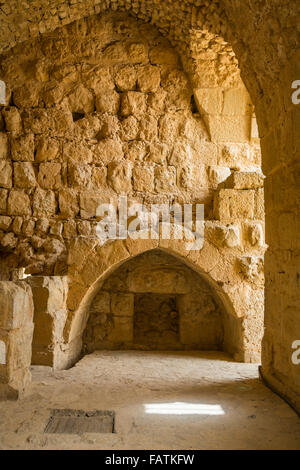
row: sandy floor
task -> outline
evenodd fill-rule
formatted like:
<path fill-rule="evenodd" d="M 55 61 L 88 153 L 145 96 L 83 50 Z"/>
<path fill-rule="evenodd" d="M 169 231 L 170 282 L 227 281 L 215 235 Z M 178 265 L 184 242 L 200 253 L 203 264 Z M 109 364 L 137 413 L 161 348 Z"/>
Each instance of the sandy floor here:
<path fill-rule="evenodd" d="M 0 449 L 6 449 L 202 449 L 300 449 L 300 419 L 283 401 L 264 386 L 258 378 L 257 365 L 233 363 L 224 353 L 130 352 L 98 352 L 85 357 L 74 367 L 67 371 L 52 372 L 50 368 L 32 367 L 33 382 L 25 397 L 17 402 L 0 402 Z M 114 410 L 116 414 L 115 434 L 84 434 L 80 435 L 62 434 L 43 434 L 52 408 L 67 408 L 89 410 L 99 409 Z"/>

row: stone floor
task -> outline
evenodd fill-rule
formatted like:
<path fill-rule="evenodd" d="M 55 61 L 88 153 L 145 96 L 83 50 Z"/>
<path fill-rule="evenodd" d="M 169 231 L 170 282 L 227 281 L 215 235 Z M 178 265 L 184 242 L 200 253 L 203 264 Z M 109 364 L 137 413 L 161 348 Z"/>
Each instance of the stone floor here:
<path fill-rule="evenodd" d="M 99 352 L 86 356 L 74 367 L 67 371 L 52 372 L 48 367 L 32 367 L 33 383 L 25 396 L 17 402 L 0 402 L 0 449 L 6 449 L 197 449 L 300 449 L 300 420 L 287 404 L 265 387 L 258 378 L 257 365 L 233 363 L 226 354 L 211 352 L 207 353 L 191 352 L 182 353 L 164 352 Z M 52 408 L 67 408 L 89 410 L 116 410 L 115 434 L 43 434 Z"/>

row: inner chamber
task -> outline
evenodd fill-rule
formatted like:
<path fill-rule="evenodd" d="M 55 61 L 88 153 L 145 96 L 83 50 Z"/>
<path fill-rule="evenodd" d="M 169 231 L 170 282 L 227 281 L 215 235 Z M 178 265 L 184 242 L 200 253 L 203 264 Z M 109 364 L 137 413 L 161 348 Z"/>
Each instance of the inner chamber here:
<path fill-rule="evenodd" d="M 87 324 L 83 340 L 83 353 L 89 353 L 95 350 L 106 349 L 175 350 L 223 350 L 224 336 L 224 314 L 218 302 L 210 285 L 195 271 L 178 259 L 160 250 L 154 250 L 142 254 L 128 261 L 111 274 L 104 282 L 92 301 Z"/>

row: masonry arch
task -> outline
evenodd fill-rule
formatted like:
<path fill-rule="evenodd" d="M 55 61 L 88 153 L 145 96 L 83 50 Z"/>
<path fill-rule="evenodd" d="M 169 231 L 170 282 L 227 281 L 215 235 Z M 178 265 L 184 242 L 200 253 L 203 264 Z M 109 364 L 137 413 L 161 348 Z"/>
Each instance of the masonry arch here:
<path fill-rule="evenodd" d="M 267 317 L 263 365 L 264 372 L 276 387 L 300 404 L 296 392 L 299 388 L 297 370 L 288 360 L 291 345 L 294 339 L 294 328 L 290 329 L 285 325 L 286 311 L 290 316 L 291 301 L 295 312 L 291 320 L 298 327 L 297 310 L 300 298 L 288 294 L 297 290 L 297 277 L 295 273 L 298 261 L 289 252 L 290 247 L 298 246 L 298 230 L 296 221 L 300 220 L 296 203 L 290 208 L 289 200 L 298 201 L 297 196 L 299 165 L 299 140 L 297 136 L 299 110 L 292 104 L 290 98 L 290 84 L 297 78 L 299 59 L 297 24 L 299 13 L 299 5 L 289 5 L 288 14 L 286 5 L 279 5 L 277 1 L 272 5 L 267 2 L 225 2 L 205 2 L 165 2 L 158 8 L 156 3 L 141 4 L 140 8 L 135 7 L 131 10 L 139 16 L 156 23 L 162 32 L 175 38 L 189 38 L 189 30 L 211 32 L 216 32 L 230 41 L 238 58 L 243 77 L 255 106 L 262 140 L 263 168 L 266 175 L 267 239 L 270 249 L 266 259 L 267 289 Z M 79 6 L 70 6 L 65 3 L 53 6 L 52 16 L 45 14 L 47 6 L 36 9 L 36 22 L 28 21 L 28 9 L 19 12 L 18 7 L 5 9 L 1 47 L 4 52 L 17 43 L 35 37 L 45 32 L 51 32 L 62 24 L 67 24 L 79 18 L 101 13 L 107 7 L 92 2 L 78 2 Z M 284 236 L 278 226 L 279 220 L 284 220 L 285 227 Z M 281 302 L 281 288 L 283 284 L 286 290 L 285 301 Z M 284 326 L 280 330 L 280 342 L 277 329 L 278 317 Z M 283 350 L 286 360 L 281 362 L 273 358 L 281 356 Z M 124 2 L 119 2 L 120 8 L 128 9 Z M 215 22 L 219 25 L 217 30 L 213 29 Z M 17 12 L 19 21 L 14 20 Z M 182 49 L 187 52 L 189 45 Z M 195 60 L 191 62 L 196 67 Z"/>
<path fill-rule="evenodd" d="M 102 247 L 95 243 L 90 245 L 85 239 L 75 241 L 69 256 L 69 274 L 68 278 L 69 290 L 67 303 L 69 310 L 65 331 L 65 341 L 69 346 L 68 361 L 73 362 L 80 354 L 82 346 L 82 336 L 87 324 L 91 304 L 106 279 L 131 260 L 144 253 L 148 253 L 157 250 L 167 253 L 198 274 L 209 287 L 215 300 L 225 316 L 227 333 L 224 344 L 225 349 L 235 356 L 235 360 L 246 361 L 257 361 L 260 354 L 260 334 L 263 318 L 252 314 L 255 309 L 261 309 L 263 304 L 263 291 L 247 279 L 241 280 L 241 275 L 237 266 L 233 260 L 229 261 L 226 253 L 221 253 L 211 242 L 205 241 L 202 250 L 193 252 L 186 250 L 185 242 L 180 240 L 120 240 L 109 242 Z M 81 264 L 77 263 L 81 258 Z"/>

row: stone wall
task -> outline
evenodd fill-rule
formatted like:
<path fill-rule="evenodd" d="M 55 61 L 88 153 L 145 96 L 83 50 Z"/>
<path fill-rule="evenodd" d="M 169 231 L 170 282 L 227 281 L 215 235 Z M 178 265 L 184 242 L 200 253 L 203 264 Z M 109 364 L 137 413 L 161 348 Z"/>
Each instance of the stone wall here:
<path fill-rule="evenodd" d="M 32 349 L 33 323 L 33 303 L 31 289 L 26 283 L 21 281 L 16 282 L 2 281 L 0 283 L 0 388 L 0 399 L 15 399 L 22 395 L 26 387 L 30 383 L 31 377 L 30 369 Z"/>
<path fill-rule="evenodd" d="M 147 250 L 139 239 L 100 247 L 95 233 L 97 208 L 100 202 L 117 204 L 119 194 L 126 194 L 130 202 L 139 202 L 148 207 L 153 203 L 205 203 L 206 242 L 201 253 L 186 253 L 183 244 L 177 243 L 175 253 L 189 257 L 189 262 L 215 282 L 226 307 L 232 316 L 224 318 L 225 327 L 224 344 L 238 360 L 259 360 L 263 312 L 263 274 L 264 234 L 263 179 L 260 169 L 260 150 L 251 101 L 240 77 L 236 61 L 229 46 L 212 38 L 205 46 L 205 37 L 198 44 L 205 57 L 197 62 L 198 76 L 190 65 L 154 27 L 123 14 L 110 13 L 81 20 L 18 46 L 2 55 L 0 73 L 7 85 L 7 104 L 1 108 L 0 131 L 0 153 L 2 169 L 0 180 L 0 243 L 5 265 L 1 276 L 11 278 L 16 269 L 27 268 L 25 272 L 41 278 L 32 284 L 37 299 L 51 277 L 67 275 L 68 291 L 66 303 L 67 315 L 63 311 L 61 322 L 52 310 L 36 311 L 35 354 L 54 364 L 72 364 L 78 358 L 89 305 L 97 286 L 118 261 Z M 47 334 L 39 339 L 39 317 L 46 318 Z M 64 347 L 56 334 L 56 320 L 60 333 L 64 322 Z M 234 332 L 235 342 L 231 341 L 229 331 Z M 209 47 L 214 51 L 209 59 Z"/>
<path fill-rule="evenodd" d="M 64 345 L 63 332 L 67 316 L 66 302 L 68 287 L 67 278 L 58 276 L 49 277 L 45 276 L 34 276 L 26 278 L 26 282 L 31 286 L 34 305 L 34 331 L 32 345 L 32 364 L 37 365 L 46 365 L 51 366 L 55 369 L 61 368 L 61 363 Z"/>
<path fill-rule="evenodd" d="M 205 202 L 206 218 L 213 218 L 213 196 L 217 186 L 236 170 L 259 171 L 260 153 L 258 140 L 252 129 L 253 106 L 238 74 L 234 71 L 231 82 L 220 73 L 218 81 L 212 75 L 210 87 L 207 82 L 193 88 L 182 67 L 179 55 L 155 28 L 123 15 L 108 14 L 103 16 L 81 20 L 38 39 L 18 46 L 1 57 L 0 75 L 6 82 L 8 91 L 7 106 L 2 107 L 0 123 L 0 244 L 7 263 L 12 269 L 21 266 L 30 274 L 55 275 L 67 274 L 66 258 L 71 240 L 79 236 L 95 237 L 96 210 L 100 202 L 116 202 L 119 194 L 127 194 L 130 200 L 144 203 L 177 202 L 182 203 Z"/>
<path fill-rule="evenodd" d="M 223 323 L 222 316 L 226 315 L 225 308 L 221 309 L 214 297 L 212 290 L 199 274 L 175 258 L 159 250 L 154 250 L 138 256 L 124 264 L 105 280 L 101 288 L 96 294 L 91 305 L 89 318 L 83 340 L 84 344 L 84 352 L 91 352 L 98 349 L 141 349 L 145 350 L 164 349 L 178 350 L 183 349 L 223 349 Z"/>
<path fill-rule="evenodd" d="M 58 27 L 82 18 L 109 10 L 124 10 L 146 22 L 156 25 L 160 32 L 171 40 L 188 64 L 196 82 L 216 85 L 218 78 L 217 70 L 230 81 L 236 71 L 238 58 L 243 78 L 256 108 L 259 130 L 262 137 L 263 169 L 266 176 L 266 206 L 267 242 L 270 247 L 266 260 L 266 316 L 265 354 L 263 360 L 264 374 L 280 392 L 289 397 L 299 407 L 299 366 L 291 363 L 291 344 L 299 335 L 299 284 L 297 275 L 299 239 L 299 134 L 299 108 L 291 103 L 291 83 L 299 77 L 299 24 L 300 2 L 276 0 L 271 2 L 246 0 L 205 1 L 173 0 L 139 2 L 127 0 L 80 0 L 70 2 L 66 0 L 23 0 L 3 0 L 0 13 L 1 23 L 1 50 L 7 50 L 16 44 L 54 30 Z M 280 229 L 282 219 L 284 228 Z"/>

